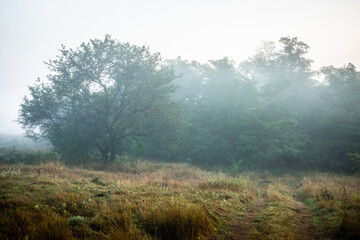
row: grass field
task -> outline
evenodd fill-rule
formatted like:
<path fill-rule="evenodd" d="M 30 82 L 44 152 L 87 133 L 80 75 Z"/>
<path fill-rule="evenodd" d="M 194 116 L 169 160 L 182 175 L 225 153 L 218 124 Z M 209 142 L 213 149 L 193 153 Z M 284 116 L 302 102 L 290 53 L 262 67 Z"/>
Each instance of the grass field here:
<path fill-rule="evenodd" d="M 69 167 L 57 162 L 35 165 L 0 165 L 0 239 L 162 239 L 305 239 L 360 239 L 360 177 L 314 172 L 283 174 L 276 176 L 267 172 L 250 172 L 232 176 L 222 173 L 208 172 L 187 164 L 161 163 L 142 161 L 135 165 L 122 163 L 111 166 L 105 171 Z"/>

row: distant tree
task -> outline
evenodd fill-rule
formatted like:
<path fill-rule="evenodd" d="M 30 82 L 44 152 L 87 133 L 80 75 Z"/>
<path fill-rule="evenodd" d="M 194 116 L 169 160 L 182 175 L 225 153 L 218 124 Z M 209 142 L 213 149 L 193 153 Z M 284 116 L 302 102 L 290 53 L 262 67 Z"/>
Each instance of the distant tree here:
<path fill-rule="evenodd" d="M 173 82 L 175 76 L 173 70 L 165 65 L 158 53 L 152 55 L 147 47 L 140 47 L 116 41 L 107 35 L 104 40 L 95 39 L 83 44 L 75 50 L 62 47 L 60 54 L 57 58 L 46 63 L 51 72 L 48 76 L 48 81 L 42 84 L 38 78 L 38 83 L 29 88 L 31 97 L 25 97 L 21 107 L 18 120 L 27 131 L 27 135 L 33 138 L 43 137 L 49 139 L 56 150 L 64 154 L 75 158 L 84 157 L 92 153 L 100 154 L 105 164 L 114 161 L 121 148 L 123 141 L 130 137 L 148 137 L 154 134 L 163 135 L 170 135 L 178 126 L 179 107 L 170 97 L 170 93 L 176 91 Z"/>
<path fill-rule="evenodd" d="M 258 150 L 253 156 L 255 162 L 261 163 L 268 162 L 271 166 L 292 165 L 299 165 L 305 163 L 302 155 L 307 152 L 306 147 L 311 146 L 309 134 L 313 129 L 312 123 L 319 112 L 319 101 L 318 90 L 316 86 L 316 82 L 313 78 L 314 72 L 311 68 L 312 61 L 306 57 L 309 47 L 307 44 L 301 41 L 296 37 L 282 37 L 279 41 L 283 47 L 276 51 L 275 46 L 272 42 L 264 42 L 255 56 L 244 62 L 239 65 L 239 71 L 246 75 L 257 83 L 257 87 L 260 97 L 260 103 L 259 114 L 257 118 L 258 127 L 257 128 L 258 136 L 263 136 L 257 140 Z"/>
<path fill-rule="evenodd" d="M 311 64 L 313 61 L 309 59 L 305 58 L 305 54 L 307 54 L 309 49 L 309 46 L 305 43 L 301 41 L 299 41 L 297 37 L 289 38 L 291 37 L 284 37 L 280 38 L 279 42 L 283 44 L 283 48 L 280 52 L 280 54 L 278 57 L 278 61 L 279 61 L 285 66 L 292 68 L 292 71 L 298 71 L 309 72 L 310 70 Z"/>
<path fill-rule="evenodd" d="M 247 157 L 256 146 L 251 146 L 252 140 L 246 136 L 252 131 L 251 115 L 258 96 L 253 82 L 243 76 L 236 70 L 234 62 L 226 58 L 216 60 L 212 60 L 205 64 L 183 61 L 179 58 L 171 62 L 176 70 L 181 76 L 177 81 L 181 88 L 175 96 L 179 99 L 183 100 L 186 118 L 190 126 L 183 132 L 182 141 L 180 145 L 180 154 L 183 160 L 190 161 L 194 163 L 210 166 L 219 165 L 229 165 L 233 162 L 238 161 L 242 158 Z"/>
<path fill-rule="evenodd" d="M 324 110 L 322 114 L 319 118 L 319 123 L 315 132 L 314 132 L 321 141 L 320 147 L 326 152 L 326 167 L 340 169 L 349 171 L 355 163 L 347 157 L 347 153 L 360 153 L 360 103 L 360 72 L 356 70 L 355 66 L 350 63 L 346 67 L 336 68 L 332 66 L 322 68 L 321 71 L 325 77 L 320 96 L 323 101 L 322 106 Z"/>

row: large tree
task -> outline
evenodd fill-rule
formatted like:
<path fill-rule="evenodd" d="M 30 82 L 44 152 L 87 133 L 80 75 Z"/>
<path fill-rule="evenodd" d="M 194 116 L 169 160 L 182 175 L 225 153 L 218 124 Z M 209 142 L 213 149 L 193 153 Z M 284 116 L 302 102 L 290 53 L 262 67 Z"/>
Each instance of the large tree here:
<path fill-rule="evenodd" d="M 19 121 L 27 131 L 28 136 L 35 138 L 40 136 L 48 139 L 57 151 L 72 157 L 83 157 L 92 152 L 100 154 L 105 164 L 114 160 L 124 140 L 130 137 L 146 137 L 155 133 L 165 135 L 169 134 L 177 128 L 176 117 L 179 112 L 177 104 L 168 96 L 176 89 L 172 82 L 175 77 L 173 70 L 165 65 L 158 53 L 152 55 L 147 47 L 140 47 L 121 43 L 106 36 L 104 40 L 95 39 L 83 44 L 75 50 L 62 47 L 57 58 L 46 63 L 51 71 L 46 82 L 39 82 L 30 88 L 30 97 L 25 97 L 20 110 Z"/>

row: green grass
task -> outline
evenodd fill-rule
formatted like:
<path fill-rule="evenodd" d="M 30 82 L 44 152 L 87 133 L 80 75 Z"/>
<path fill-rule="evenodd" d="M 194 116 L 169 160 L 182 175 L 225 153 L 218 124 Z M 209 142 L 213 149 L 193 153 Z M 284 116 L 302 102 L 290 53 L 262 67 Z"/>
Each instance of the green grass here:
<path fill-rule="evenodd" d="M 318 174 L 317 176 L 305 178 L 302 181 L 302 189 L 307 203 L 310 207 L 312 211 L 314 223 L 317 227 L 317 234 L 318 238 L 349 239 L 360 239 L 360 190 L 359 179 L 354 176 L 349 176 L 330 174 Z"/>
<path fill-rule="evenodd" d="M 266 192 L 264 200 L 265 202 L 263 209 L 260 209 L 258 215 L 254 220 L 254 224 L 248 236 L 248 239 L 281 240 L 294 240 L 307 239 L 307 237 L 302 234 L 300 229 L 297 226 L 298 221 L 295 203 L 291 193 L 285 185 L 278 183 L 269 185 Z"/>
<path fill-rule="evenodd" d="M 229 183 L 233 182 L 241 186 L 238 190 L 226 187 L 202 189 L 198 185 L 204 185 L 219 177 L 214 173 L 205 172 L 197 168 L 183 164 L 162 164 L 146 162 L 139 166 L 138 173 L 122 171 L 122 172 L 95 171 L 76 168 L 68 168 L 60 163 L 53 162 L 45 164 L 35 165 L 0 166 L 1 179 L 0 184 L 0 207 L 6 211 L 0 211 L 0 239 L 47 239 L 52 233 L 51 239 L 174 239 L 209 239 L 224 233 L 226 229 L 228 220 L 233 212 L 237 212 L 248 202 L 254 198 L 254 184 L 247 179 L 224 177 L 223 181 Z M 45 236 L 39 236 L 39 231 L 43 232 Z M 21 231 L 17 230 L 20 226 Z"/>
<path fill-rule="evenodd" d="M 285 174 L 277 177 L 269 173 L 252 172 L 235 177 L 204 171 L 188 164 L 160 163 L 145 161 L 134 166 L 118 162 L 109 168 L 101 171 L 74 167 L 70 168 L 58 162 L 51 162 L 34 165 L 0 165 L 0 239 L 175 239 L 236 239 L 243 225 L 249 224 L 246 234 L 248 239 L 306 239 L 310 236 L 303 229 L 313 222 L 312 235 L 318 239 L 356 239 L 359 235 L 359 216 L 360 204 L 359 178 L 352 176 L 331 175 L 318 173 L 299 173 L 295 175 Z M 302 212 L 297 201 L 305 201 L 313 217 L 305 224 L 299 216 Z M 259 199 L 263 199 L 263 204 L 258 205 Z M 252 220 L 248 218 L 249 214 L 254 214 Z"/>

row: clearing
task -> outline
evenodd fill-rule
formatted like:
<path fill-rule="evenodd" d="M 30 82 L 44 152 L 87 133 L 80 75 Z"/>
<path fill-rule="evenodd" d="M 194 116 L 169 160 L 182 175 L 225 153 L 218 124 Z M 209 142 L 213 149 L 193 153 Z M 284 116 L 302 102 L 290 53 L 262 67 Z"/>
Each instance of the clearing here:
<path fill-rule="evenodd" d="M 56 162 L 37 165 L 0 165 L 0 239 L 242 239 L 290 239 L 357 239 L 360 234 L 360 181 L 358 176 L 348 176 L 325 173 L 303 173 L 275 175 L 269 173 L 252 172 L 231 176 L 222 173 L 208 172 L 187 164 L 161 163 L 144 161 L 135 166 L 122 163 L 112 166 L 110 170 L 103 171 L 68 167 Z"/>

